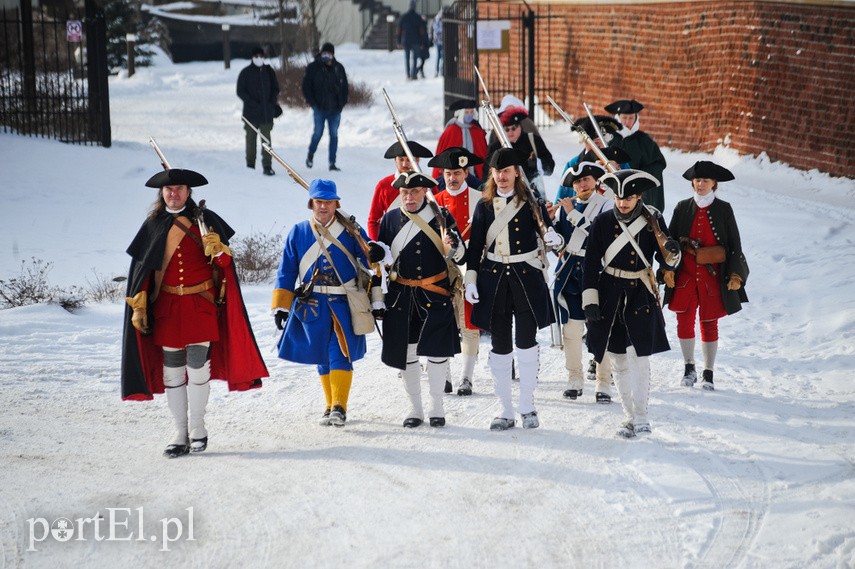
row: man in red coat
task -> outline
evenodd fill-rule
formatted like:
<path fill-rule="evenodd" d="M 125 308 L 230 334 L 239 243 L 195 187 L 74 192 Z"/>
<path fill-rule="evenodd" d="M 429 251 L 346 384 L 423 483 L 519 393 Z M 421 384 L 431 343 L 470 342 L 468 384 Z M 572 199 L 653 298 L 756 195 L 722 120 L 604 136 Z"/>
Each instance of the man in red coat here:
<path fill-rule="evenodd" d="M 128 278 L 122 361 L 122 399 L 127 400 L 151 400 L 154 394 L 166 392 L 168 405 L 175 421 L 176 435 L 163 454 L 169 459 L 207 449 L 208 435 L 204 421 L 212 377 L 227 380 L 230 390 L 243 391 L 261 386 L 261 378 L 268 375 L 249 324 L 227 242 L 234 232 L 217 214 L 199 207 L 191 198 L 192 188 L 208 184 L 203 176 L 191 170 L 171 169 L 155 174 L 145 185 L 159 189 L 157 201 L 127 251 L 133 259 Z"/>
<path fill-rule="evenodd" d="M 450 147 L 429 161 L 428 166 L 441 171 L 445 180 L 445 190 L 436 195 L 436 200 L 439 205 L 445 207 L 453 216 L 467 247 L 471 230 L 471 223 L 476 205 L 482 198 L 482 193 L 466 184 L 467 172 L 474 166 L 479 166 L 484 163 L 482 159 L 463 147 Z M 460 396 L 468 396 L 472 394 L 472 380 L 479 350 L 480 336 L 480 329 L 471 323 L 472 304 L 465 300 L 461 289 L 454 299 L 455 311 L 462 338 L 463 372 L 462 379 L 456 394 Z M 451 385 L 447 381 L 446 392 L 451 392 Z"/>
<path fill-rule="evenodd" d="M 480 161 L 468 167 L 467 172 L 474 175 L 479 181 L 483 180 L 483 165 L 488 149 L 485 131 L 477 121 L 477 111 L 478 105 L 475 100 L 464 99 L 453 102 L 449 108 L 454 114 L 447 124 L 439 139 L 436 150 L 436 156 L 452 147 L 462 147 L 478 157 Z M 435 166 L 431 175 L 438 180 L 442 175 L 442 169 Z"/>
<path fill-rule="evenodd" d="M 384 158 L 395 160 L 396 171 L 380 180 L 375 187 L 368 217 L 367 232 L 372 241 L 378 238 L 380 222 L 384 214 L 391 209 L 401 206 L 399 190 L 391 185 L 401 174 L 415 170 L 416 166 L 412 165 L 403 147 L 399 142 L 396 142 L 385 151 Z M 429 158 L 433 156 L 430 150 L 415 141 L 408 141 L 408 146 L 410 151 L 418 164 L 420 158 Z"/>

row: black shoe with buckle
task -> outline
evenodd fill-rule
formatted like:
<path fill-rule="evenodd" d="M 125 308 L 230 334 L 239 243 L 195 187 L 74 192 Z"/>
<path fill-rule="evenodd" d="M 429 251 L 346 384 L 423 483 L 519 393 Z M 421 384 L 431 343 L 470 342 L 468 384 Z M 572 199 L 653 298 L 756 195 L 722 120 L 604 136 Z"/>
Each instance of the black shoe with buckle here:
<path fill-rule="evenodd" d="M 183 444 L 171 444 L 167 446 L 163 453 L 163 456 L 170 459 L 189 454 L 190 450 L 189 444 L 185 443 Z"/>
<path fill-rule="evenodd" d="M 263 174 L 267 176 L 271 176 L 275 175 L 275 173 L 272 167 L 267 166 L 263 168 Z"/>
<path fill-rule="evenodd" d="M 208 436 L 196 439 L 191 439 L 190 444 L 189 450 L 193 453 L 197 453 L 205 451 L 207 447 L 208 441 Z"/>
<path fill-rule="evenodd" d="M 332 408 L 329 418 L 329 423 L 336 427 L 344 427 L 346 420 L 346 412 L 342 406 L 337 405 Z"/>
<path fill-rule="evenodd" d="M 312 168 L 313 164 L 313 153 L 309 153 L 307 156 L 305 163 L 307 167 L 308 168 Z"/>
<path fill-rule="evenodd" d="M 581 396 L 583 391 L 574 389 L 568 389 L 563 392 L 563 397 L 569 399 L 574 400 Z"/>
<path fill-rule="evenodd" d="M 595 397 L 596 403 L 601 404 L 611 404 L 612 400 L 611 396 L 607 393 L 603 392 L 596 392 Z"/>
<path fill-rule="evenodd" d="M 431 427 L 444 427 L 446 423 L 446 421 L 444 417 L 433 417 L 429 418 L 429 423 Z"/>
<path fill-rule="evenodd" d="M 403 422 L 403 426 L 406 428 L 415 428 L 419 426 L 423 423 L 422 419 L 415 417 L 406 418 Z"/>

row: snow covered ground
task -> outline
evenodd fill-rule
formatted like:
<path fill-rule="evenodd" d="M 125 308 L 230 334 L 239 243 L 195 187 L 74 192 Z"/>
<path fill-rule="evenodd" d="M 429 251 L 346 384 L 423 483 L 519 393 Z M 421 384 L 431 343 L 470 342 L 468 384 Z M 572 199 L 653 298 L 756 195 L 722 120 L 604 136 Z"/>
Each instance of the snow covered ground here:
<path fill-rule="evenodd" d="M 216 381 L 208 414 L 209 451 L 177 460 L 160 457 L 172 429 L 165 402 L 122 403 L 118 387 L 122 304 L 94 304 L 72 315 L 57 306 L 43 305 L 0 311 L 0 567 L 561 567 L 850 568 L 855 566 L 855 335 L 855 183 L 719 149 L 713 156 L 666 151 L 666 219 L 676 202 L 690 194 L 681 173 L 697 159 L 713 159 L 731 169 L 737 177 L 718 191 L 735 208 L 751 273 L 746 287 L 751 302 L 738 314 L 722 320 L 715 393 L 679 387 L 682 366 L 672 313 L 665 313 L 673 350 L 652 358 L 651 435 L 631 442 L 615 438 L 621 405 L 594 405 L 592 382 L 576 403 L 561 399 L 566 379 L 562 352 L 549 347 L 548 331 L 542 332 L 542 376 L 536 397 L 542 428 L 495 433 L 486 428 L 498 409 L 486 365 L 485 337 L 472 398 L 446 397 L 447 428 L 404 430 L 400 425 L 408 405 L 397 373 L 379 363 L 379 337 L 370 336 L 368 356 L 357 364 L 345 429 L 317 426 L 324 399 L 313 368 L 278 361 L 272 350 L 277 335 L 268 311 L 270 286 L 244 286 L 249 315 L 271 373 L 262 390 L 231 395 Z M 282 232 L 306 216 L 305 195 L 279 168 L 272 179 L 244 167 L 240 103 L 233 90 L 242 61 L 225 71 L 221 63 L 173 64 L 160 60 L 158 66 L 110 80 L 113 148 L 67 146 L 55 141 L 0 135 L 0 168 L 3 172 L 0 247 L 0 280 L 17 276 L 22 259 L 52 262 L 51 283 L 65 286 L 126 273 L 128 260 L 124 252 L 155 195 L 143 182 L 160 167 L 146 139 L 156 137 L 173 166 L 202 171 L 212 183 L 197 192 L 239 232 Z M 442 79 L 405 83 L 401 53 L 369 52 L 343 45 L 336 52 L 353 80 L 366 82 L 378 93 L 373 107 L 345 109 L 340 132 L 339 173 L 325 170 L 326 137 L 310 172 L 302 166 L 311 129 L 311 113 L 287 109 L 273 130 L 274 147 L 305 176 L 329 177 L 338 183 L 344 207 L 364 223 L 374 183 L 393 169 L 381 154 L 394 140 L 380 88 L 388 89 L 410 138 L 433 146 L 441 131 Z M 559 165 L 580 149 L 565 125 L 543 130 Z M 547 185 L 553 195 L 560 172 Z"/>

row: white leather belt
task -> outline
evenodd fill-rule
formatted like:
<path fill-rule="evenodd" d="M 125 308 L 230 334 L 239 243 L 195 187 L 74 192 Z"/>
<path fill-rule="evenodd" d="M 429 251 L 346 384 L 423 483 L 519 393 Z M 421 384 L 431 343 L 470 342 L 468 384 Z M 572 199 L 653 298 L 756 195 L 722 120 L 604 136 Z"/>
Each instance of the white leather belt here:
<path fill-rule="evenodd" d="M 347 294 L 343 286 L 325 286 L 315 286 L 312 291 L 323 294 L 335 294 L 342 295 Z"/>
<path fill-rule="evenodd" d="M 646 276 L 647 271 L 646 269 L 637 271 L 630 271 L 618 269 L 611 267 L 606 267 L 604 271 L 608 274 L 616 277 L 630 280 L 633 279 L 640 279 L 644 280 Z"/>
<path fill-rule="evenodd" d="M 577 251 L 569 251 L 569 255 L 572 256 L 577 256 L 584 257 L 586 254 L 586 248 L 585 250 L 584 248 Z"/>
<path fill-rule="evenodd" d="M 525 262 L 539 257 L 539 250 L 534 250 L 529 252 L 515 255 L 501 255 L 488 251 L 486 256 L 489 260 L 505 264 L 509 264 Z"/>

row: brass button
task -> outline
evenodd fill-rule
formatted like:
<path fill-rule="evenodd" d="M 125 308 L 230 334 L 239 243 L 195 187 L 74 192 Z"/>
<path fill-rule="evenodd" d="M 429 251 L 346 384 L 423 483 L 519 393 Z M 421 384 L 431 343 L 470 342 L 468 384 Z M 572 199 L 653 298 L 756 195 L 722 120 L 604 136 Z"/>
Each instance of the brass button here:
<path fill-rule="evenodd" d="M 179 268 L 179 273 L 183 273 L 184 271 L 184 270 L 182 267 L 180 270 Z"/>
<path fill-rule="evenodd" d="M 427 303 L 426 306 L 428 308 L 430 308 L 431 307 L 431 303 Z"/>

